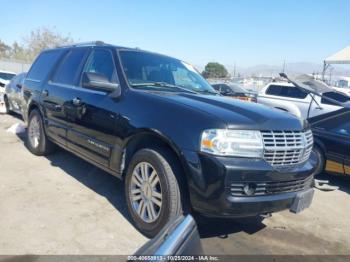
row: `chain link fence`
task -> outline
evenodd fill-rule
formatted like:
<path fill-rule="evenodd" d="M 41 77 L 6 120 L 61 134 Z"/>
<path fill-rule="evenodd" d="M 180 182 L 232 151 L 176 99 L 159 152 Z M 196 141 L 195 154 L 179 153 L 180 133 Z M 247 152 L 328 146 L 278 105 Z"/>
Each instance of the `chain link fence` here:
<path fill-rule="evenodd" d="M 23 61 L 10 59 L 0 59 L 0 70 L 9 71 L 16 73 L 27 72 L 31 66 L 32 65 Z"/>

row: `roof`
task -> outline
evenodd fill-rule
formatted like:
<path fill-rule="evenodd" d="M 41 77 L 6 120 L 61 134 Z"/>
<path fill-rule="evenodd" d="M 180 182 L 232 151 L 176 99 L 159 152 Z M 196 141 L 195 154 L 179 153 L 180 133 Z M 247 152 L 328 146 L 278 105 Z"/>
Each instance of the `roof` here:
<path fill-rule="evenodd" d="M 120 46 L 115 45 L 106 43 L 102 41 L 92 41 L 90 42 L 86 42 L 76 43 L 60 46 L 55 47 L 58 48 L 65 48 L 82 47 L 89 47 L 98 46 L 111 47 L 119 49 L 137 50 L 139 50 L 144 51 L 138 48 L 132 48 L 128 47 Z M 54 47 L 53 49 L 55 49 Z"/>
<path fill-rule="evenodd" d="M 176 58 L 166 55 L 151 51 L 144 50 L 139 48 L 140 47 L 128 47 L 111 44 L 106 43 L 102 41 L 94 41 L 90 42 L 74 43 L 73 44 L 61 46 L 57 46 L 56 48 L 52 48 L 44 50 L 44 51 L 48 51 L 61 48 L 63 49 L 67 48 L 82 47 L 92 47 L 97 46 L 101 47 L 101 46 L 110 48 L 114 48 L 120 50 L 136 51 L 153 54 L 171 58 L 181 61 L 183 61 Z"/>
<path fill-rule="evenodd" d="M 291 87 L 295 86 L 291 83 L 287 82 L 271 82 L 267 84 L 267 86 L 274 85 L 286 87 Z"/>
<path fill-rule="evenodd" d="M 336 53 L 329 57 L 325 60 L 325 63 L 330 64 L 350 64 L 350 46 L 349 46 L 345 48 Z"/>

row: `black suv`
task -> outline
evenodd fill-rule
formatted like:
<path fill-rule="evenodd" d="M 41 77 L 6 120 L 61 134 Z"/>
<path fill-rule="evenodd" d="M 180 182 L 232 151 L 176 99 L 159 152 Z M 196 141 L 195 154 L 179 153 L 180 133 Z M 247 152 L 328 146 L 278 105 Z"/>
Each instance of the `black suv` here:
<path fill-rule="evenodd" d="M 215 91 L 190 64 L 167 56 L 135 49 L 120 47 L 97 42 L 89 44 L 80 44 L 42 51 L 32 66 L 23 85 L 25 102 L 24 114 L 28 127 L 27 144 L 31 152 L 37 155 L 47 155 L 57 145 L 77 155 L 125 181 L 125 192 L 128 209 L 137 228 L 147 236 L 154 236 L 169 219 L 182 213 L 194 210 L 208 216 L 227 217 L 237 217 L 252 216 L 287 209 L 297 212 L 310 205 L 313 194 L 311 187 L 315 161 L 310 156 L 313 144 L 313 139 L 308 123 L 283 112 L 260 105 L 237 101 L 218 95 Z"/>

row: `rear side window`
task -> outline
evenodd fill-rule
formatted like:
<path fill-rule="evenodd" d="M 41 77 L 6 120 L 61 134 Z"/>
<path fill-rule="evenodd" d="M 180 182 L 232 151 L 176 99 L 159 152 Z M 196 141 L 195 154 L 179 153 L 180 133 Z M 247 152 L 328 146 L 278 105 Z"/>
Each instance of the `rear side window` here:
<path fill-rule="evenodd" d="M 32 66 L 29 72 L 28 73 L 27 78 L 30 80 L 38 81 L 40 82 L 44 80 L 57 62 L 61 55 L 63 51 L 61 50 L 52 50 L 50 51 L 46 51 L 41 53 Z"/>
<path fill-rule="evenodd" d="M 271 95 L 281 96 L 282 88 L 283 88 L 282 86 L 274 85 L 270 85 L 267 90 L 266 93 L 266 94 Z"/>
<path fill-rule="evenodd" d="M 304 92 L 298 88 L 294 87 L 287 87 L 282 89 L 282 95 L 286 97 L 302 99 L 306 98 L 307 94 L 308 93 Z"/>
<path fill-rule="evenodd" d="M 52 79 L 53 82 L 70 85 L 75 85 L 77 81 L 78 75 L 79 72 L 83 62 L 83 60 L 87 52 L 86 48 L 83 49 L 81 48 L 77 49 L 74 49 L 68 52 L 60 65 L 59 65 L 57 70 L 55 74 Z"/>
<path fill-rule="evenodd" d="M 321 99 L 321 103 L 331 105 L 337 105 L 337 104 L 324 98 L 325 97 L 327 97 L 340 102 L 344 103 L 350 101 L 350 98 L 348 96 L 334 92 L 325 92 L 327 93 L 323 93 L 323 97 Z"/>
<path fill-rule="evenodd" d="M 271 85 L 266 92 L 266 94 L 291 98 L 305 99 L 308 94 L 297 88 L 296 87 L 288 86 Z"/>

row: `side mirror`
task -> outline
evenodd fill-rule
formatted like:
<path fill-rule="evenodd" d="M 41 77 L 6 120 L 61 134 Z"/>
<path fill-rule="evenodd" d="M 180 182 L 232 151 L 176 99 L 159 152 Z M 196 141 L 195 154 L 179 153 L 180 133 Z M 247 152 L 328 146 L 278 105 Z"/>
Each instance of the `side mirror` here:
<path fill-rule="evenodd" d="M 18 83 L 17 82 L 16 86 L 18 89 L 22 89 L 22 84 Z"/>
<path fill-rule="evenodd" d="M 99 90 L 107 92 L 113 92 L 119 90 L 120 90 L 119 84 L 110 82 L 105 75 L 96 73 L 88 72 L 84 72 L 83 74 L 82 83 L 83 87 Z"/>

